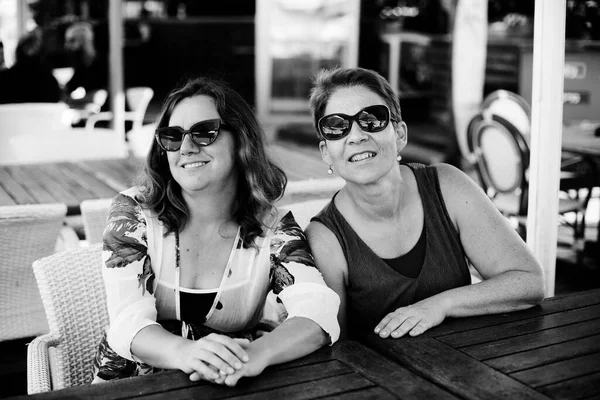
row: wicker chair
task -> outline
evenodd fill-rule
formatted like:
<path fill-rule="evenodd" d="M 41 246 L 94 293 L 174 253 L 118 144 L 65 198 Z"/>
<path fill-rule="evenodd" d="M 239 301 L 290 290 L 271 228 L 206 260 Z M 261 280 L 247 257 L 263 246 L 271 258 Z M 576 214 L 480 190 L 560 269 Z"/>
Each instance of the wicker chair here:
<path fill-rule="evenodd" d="M 67 209 L 65 204 L 45 204 L 41 205 L 28 205 L 6 206 L 0 207 L 0 281 L 0 341 L 37 336 L 49 332 L 43 306 L 31 266 L 36 259 L 50 255 L 54 253 L 57 240 L 63 226 L 63 222 Z"/>
<path fill-rule="evenodd" d="M 101 243 L 82 248 L 59 253 L 36 261 L 33 266 L 50 327 L 50 332 L 33 340 L 28 346 L 27 365 L 28 394 L 32 394 L 91 383 L 91 365 L 99 342 L 105 329 L 109 324 L 105 289 L 102 276 Z"/>
<path fill-rule="evenodd" d="M 105 229 L 108 212 L 112 199 L 108 198 L 104 198 L 102 199 L 95 199 L 85 200 L 81 202 L 80 207 L 82 216 L 83 224 L 86 241 L 90 244 L 102 242 L 103 231 Z"/>

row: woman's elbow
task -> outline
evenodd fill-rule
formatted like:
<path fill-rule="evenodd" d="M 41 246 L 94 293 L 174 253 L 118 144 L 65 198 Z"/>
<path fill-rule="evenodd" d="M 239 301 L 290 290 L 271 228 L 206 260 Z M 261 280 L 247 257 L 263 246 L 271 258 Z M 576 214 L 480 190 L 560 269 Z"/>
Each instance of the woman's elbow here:
<path fill-rule="evenodd" d="M 531 275 L 530 281 L 526 295 L 526 302 L 532 306 L 540 305 L 546 296 L 546 286 L 543 272 L 540 266 L 539 268 L 529 274 Z"/>

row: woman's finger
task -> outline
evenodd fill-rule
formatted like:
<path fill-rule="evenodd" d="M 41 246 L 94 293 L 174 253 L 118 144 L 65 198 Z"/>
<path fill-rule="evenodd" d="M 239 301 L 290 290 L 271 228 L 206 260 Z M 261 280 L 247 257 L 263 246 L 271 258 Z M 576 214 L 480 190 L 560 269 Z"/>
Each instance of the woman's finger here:
<path fill-rule="evenodd" d="M 192 367 L 194 371 L 190 376 L 191 380 L 193 375 L 195 380 L 196 378 L 200 379 L 200 378 L 208 380 L 215 380 L 219 378 L 220 374 L 212 368 L 200 360 L 198 359 L 192 361 Z"/>
<path fill-rule="evenodd" d="M 243 349 L 241 344 L 237 341 L 233 339 L 223 335 L 210 335 L 205 338 L 208 342 L 212 342 L 221 345 L 221 347 L 214 347 L 212 350 L 227 362 L 229 363 L 237 369 L 241 368 L 241 362 L 247 362 L 249 358 L 246 351 Z M 232 359 L 228 354 L 232 354 L 235 359 Z M 235 364 L 239 364 L 239 367 L 233 365 Z M 224 352 L 225 349 L 228 352 Z"/>
<path fill-rule="evenodd" d="M 391 332 L 391 336 L 394 338 L 398 338 L 403 336 L 412 329 L 420 322 L 420 318 L 416 316 L 411 316 L 403 321 L 395 330 Z"/>

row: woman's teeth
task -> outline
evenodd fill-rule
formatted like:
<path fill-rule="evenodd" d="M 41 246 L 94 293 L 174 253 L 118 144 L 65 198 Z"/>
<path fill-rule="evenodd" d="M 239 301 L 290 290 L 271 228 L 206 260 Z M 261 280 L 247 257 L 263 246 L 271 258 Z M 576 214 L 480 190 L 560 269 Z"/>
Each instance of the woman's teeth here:
<path fill-rule="evenodd" d="M 206 162 L 194 162 L 196 163 L 185 164 L 183 167 L 184 169 L 195 168 L 200 167 L 208 163 Z"/>
<path fill-rule="evenodd" d="M 368 153 L 363 153 L 355 155 L 350 158 L 350 162 L 354 162 L 361 161 L 368 158 L 374 157 L 376 154 L 372 152 L 366 152 Z"/>

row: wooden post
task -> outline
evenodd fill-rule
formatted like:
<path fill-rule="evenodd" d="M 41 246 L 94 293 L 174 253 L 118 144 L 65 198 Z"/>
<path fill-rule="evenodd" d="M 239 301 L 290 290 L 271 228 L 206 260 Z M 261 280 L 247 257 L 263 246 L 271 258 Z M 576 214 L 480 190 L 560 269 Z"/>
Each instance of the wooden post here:
<path fill-rule="evenodd" d="M 562 134 L 565 40 L 566 0 L 536 0 L 535 6 L 533 61 L 531 154 L 529 174 L 529 195 L 527 225 L 527 242 L 544 268 L 547 296 L 554 296 L 556 258 L 558 201 Z"/>
<path fill-rule="evenodd" d="M 109 88 L 110 102 L 113 115 L 112 128 L 118 132 L 125 141 L 125 106 L 123 70 L 123 25 L 121 5 L 121 0 L 110 0 L 109 5 Z"/>

